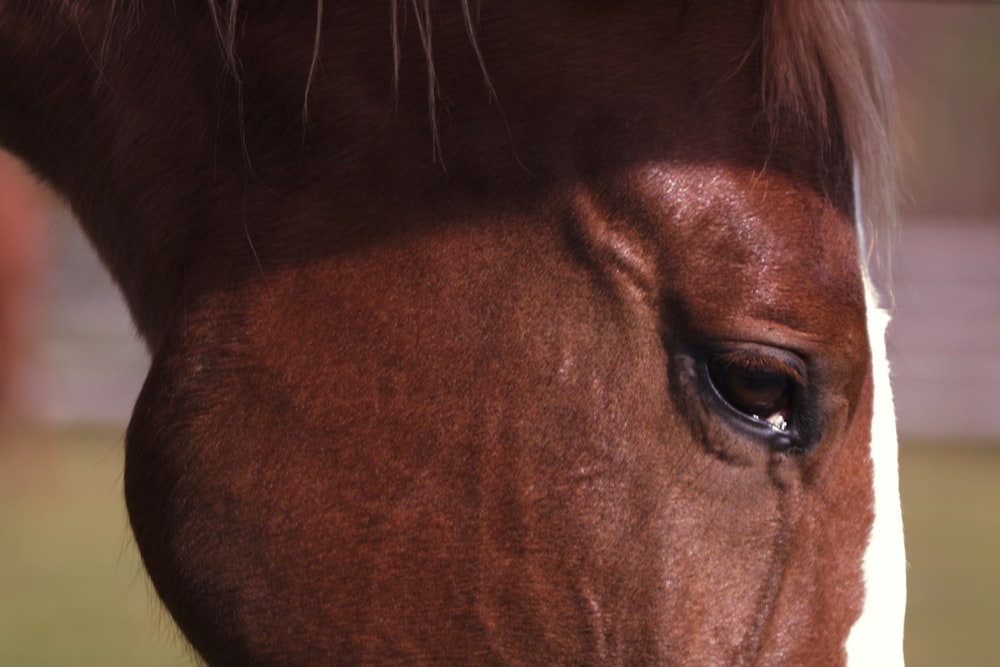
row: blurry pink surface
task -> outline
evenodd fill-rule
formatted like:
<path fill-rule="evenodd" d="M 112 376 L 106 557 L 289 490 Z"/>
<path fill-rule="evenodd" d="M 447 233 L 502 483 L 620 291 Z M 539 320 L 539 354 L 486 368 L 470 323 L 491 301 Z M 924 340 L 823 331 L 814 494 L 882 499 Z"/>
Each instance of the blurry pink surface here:
<path fill-rule="evenodd" d="M 44 262 L 49 218 L 53 208 L 50 196 L 25 169 L 23 165 L 7 153 L 0 151 L 0 411 L 8 408 L 12 395 L 11 387 L 27 352 L 28 346 L 36 330 L 38 298 L 41 272 Z"/>

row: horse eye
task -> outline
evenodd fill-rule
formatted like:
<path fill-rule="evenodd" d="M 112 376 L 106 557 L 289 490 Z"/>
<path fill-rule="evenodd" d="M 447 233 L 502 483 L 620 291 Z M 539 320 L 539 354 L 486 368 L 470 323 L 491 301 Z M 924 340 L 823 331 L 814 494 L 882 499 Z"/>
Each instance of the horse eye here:
<path fill-rule="evenodd" d="M 719 395 L 735 410 L 759 422 L 765 422 L 776 430 L 783 431 L 788 427 L 790 398 L 794 381 L 783 372 L 762 368 L 750 368 L 723 360 L 710 362 L 708 367 L 710 380 Z"/>

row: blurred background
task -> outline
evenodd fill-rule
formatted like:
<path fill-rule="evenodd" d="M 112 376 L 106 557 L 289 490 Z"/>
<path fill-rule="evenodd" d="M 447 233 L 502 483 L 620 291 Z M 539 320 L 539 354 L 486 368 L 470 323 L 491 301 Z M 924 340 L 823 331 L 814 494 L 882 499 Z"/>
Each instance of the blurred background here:
<path fill-rule="evenodd" d="M 940 665 L 971 666 L 1000 665 L 1000 456 L 1000 2 L 919 2 L 898 0 L 883 3 L 900 101 L 903 159 L 902 231 L 895 266 L 896 308 L 889 343 L 901 441 L 901 486 L 909 568 L 909 600 L 906 633 L 906 655 L 910 667 Z"/>
<path fill-rule="evenodd" d="M 904 188 L 902 226 L 894 265 L 895 315 L 889 342 L 901 437 L 902 494 L 907 534 L 910 592 L 906 647 L 910 667 L 1000 665 L 1000 449 L 1000 3 L 885 0 L 883 5 L 900 98 Z M 10 304 L 0 315 L 17 322 L 0 341 L 0 371 L 12 369 L 4 414 L 0 414 L 0 665 L 18 667 L 61 665 L 185 665 L 193 662 L 156 603 L 130 540 L 122 499 L 123 431 L 148 362 L 122 303 L 75 224 L 50 195 L 34 188 L 10 157 L 0 154 L 0 303 Z M 38 212 L 31 224 L 9 224 L 14 209 Z"/>

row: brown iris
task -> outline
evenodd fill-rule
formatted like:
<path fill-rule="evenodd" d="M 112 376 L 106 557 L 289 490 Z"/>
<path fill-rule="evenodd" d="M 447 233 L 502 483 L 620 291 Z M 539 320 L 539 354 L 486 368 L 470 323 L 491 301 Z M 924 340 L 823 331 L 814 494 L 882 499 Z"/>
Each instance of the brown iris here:
<path fill-rule="evenodd" d="M 732 407 L 739 412 L 758 421 L 763 421 L 780 430 L 785 430 L 789 417 L 789 405 L 797 373 L 789 372 L 779 360 L 764 357 L 758 354 L 746 355 L 735 353 L 725 353 L 714 358 L 708 365 L 710 379 L 719 395 Z"/>

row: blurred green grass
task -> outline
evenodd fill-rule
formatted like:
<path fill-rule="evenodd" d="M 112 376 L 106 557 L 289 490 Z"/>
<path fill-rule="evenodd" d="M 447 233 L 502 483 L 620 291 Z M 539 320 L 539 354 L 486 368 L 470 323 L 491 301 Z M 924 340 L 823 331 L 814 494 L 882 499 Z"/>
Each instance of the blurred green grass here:
<path fill-rule="evenodd" d="M 157 602 L 144 574 L 128 531 L 121 493 L 123 450 L 120 431 L 51 432 L 24 430 L 5 435 L 0 446 L 0 665 L 7 667 L 48 667 L 71 665 L 81 667 L 182 666 L 196 663 Z M 904 443 L 901 455 L 902 493 L 910 567 L 906 649 L 909 667 L 976 667 L 1000 664 L 997 636 L 1000 601 L 1000 443 Z"/>
<path fill-rule="evenodd" d="M 158 603 L 145 575 L 129 532 L 122 494 L 123 445 L 121 432 L 99 431 L 48 432 L 30 429 L 0 431 L 0 667 L 164 667 L 196 664 Z"/>
<path fill-rule="evenodd" d="M 901 488 L 909 567 L 909 590 L 906 632 L 906 654 L 908 667 L 983 667 L 1000 665 L 1000 476 L 1000 443 L 966 443 L 905 442 L 901 451 Z"/>

